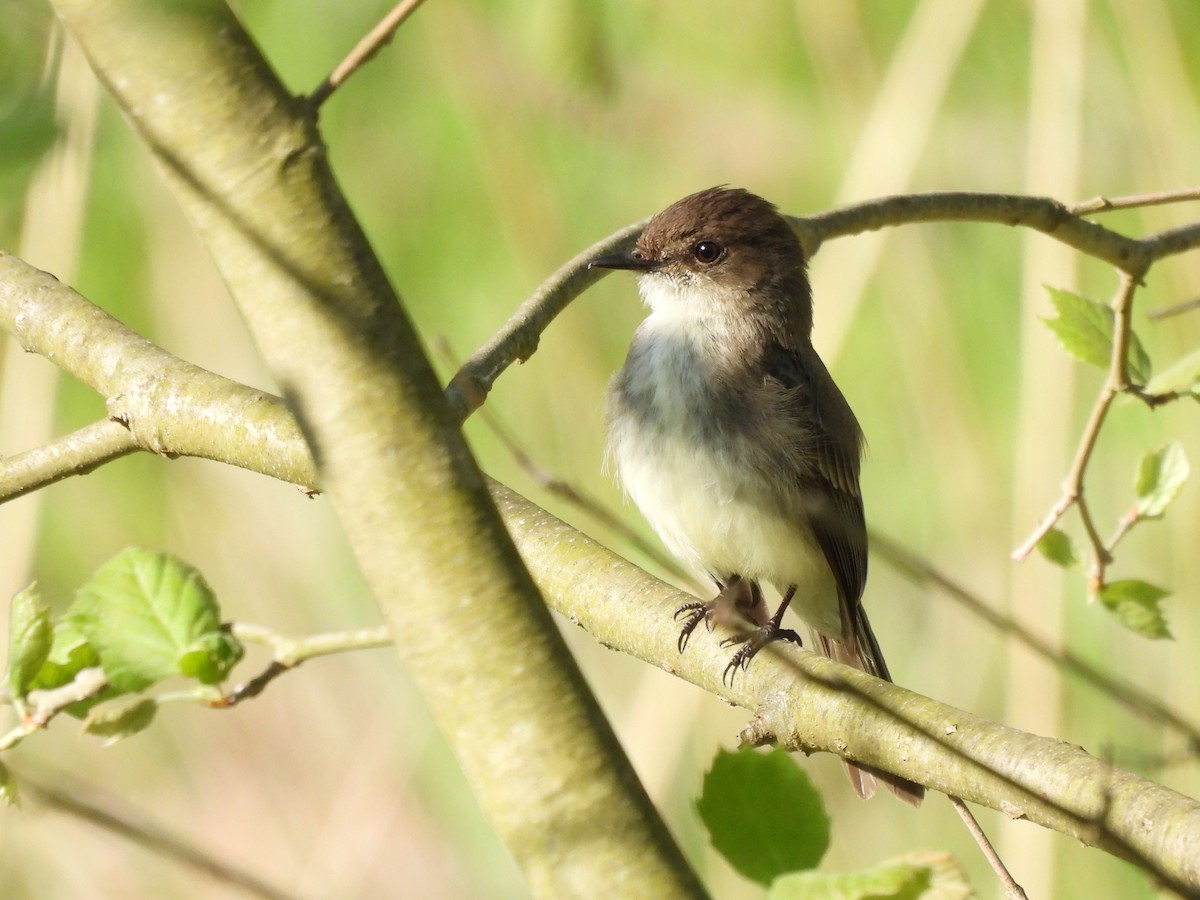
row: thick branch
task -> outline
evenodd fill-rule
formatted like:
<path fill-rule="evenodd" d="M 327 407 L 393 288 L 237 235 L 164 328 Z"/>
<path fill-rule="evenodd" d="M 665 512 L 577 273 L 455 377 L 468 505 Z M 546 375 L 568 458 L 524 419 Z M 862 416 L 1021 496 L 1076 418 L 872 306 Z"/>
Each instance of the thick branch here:
<path fill-rule="evenodd" d="M 794 750 L 824 750 L 889 770 L 938 790 L 1056 830 L 1135 862 L 1186 894 L 1200 891 L 1200 858 L 1194 851 L 1200 836 L 1200 803 L 1092 756 L 1077 746 L 1003 727 L 805 651 L 761 655 L 732 688 L 720 679 L 729 653 L 718 646 L 719 635 L 691 642 L 685 655 L 678 655 L 672 611 L 691 597 L 675 591 L 505 487 L 495 485 L 492 490 L 526 561 L 551 605 L 607 646 L 635 655 L 756 714 L 745 739 L 755 742 L 767 736 Z"/>
<path fill-rule="evenodd" d="M 177 454 L 231 462 L 230 447 L 243 446 L 233 463 L 299 485 L 312 485 L 316 474 L 301 448 L 303 440 L 291 416 L 279 416 L 278 398 L 234 382 L 174 356 L 128 328 L 59 280 L 0 250 L 0 323 L 19 340 L 24 349 L 43 355 L 105 398 L 110 417 L 124 425 L 97 423 L 44 448 L 7 458 L 0 479 L 0 496 L 5 500 L 74 472 L 82 473 L 129 450 L 129 443 L 153 452 Z"/>
<path fill-rule="evenodd" d="M 53 5 L 157 161 L 221 271 L 268 366 L 301 424 L 319 475 L 402 657 L 491 819 L 538 895 L 631 894 L 695 897 L 702 889 L 646 797 L 511 544 L 410 324 L 332 176 L 309 104 L 289 95 L 226 5 L 215 0 L 163 4 L 155 0 L 54 0 Z"/>

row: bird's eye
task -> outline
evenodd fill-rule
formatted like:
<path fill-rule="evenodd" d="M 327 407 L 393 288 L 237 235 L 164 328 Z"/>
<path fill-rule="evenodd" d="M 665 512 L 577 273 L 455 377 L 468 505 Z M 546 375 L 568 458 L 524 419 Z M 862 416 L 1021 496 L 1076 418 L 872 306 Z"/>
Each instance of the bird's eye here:
<path fill-rule="evenodd" d="M 721 245 L 713 241 L 701 241 L 694 246 L 692 251 L 696 260 L 702 263 L 709 264 L 716 262 L 722 256 L 724 251 Z"/>

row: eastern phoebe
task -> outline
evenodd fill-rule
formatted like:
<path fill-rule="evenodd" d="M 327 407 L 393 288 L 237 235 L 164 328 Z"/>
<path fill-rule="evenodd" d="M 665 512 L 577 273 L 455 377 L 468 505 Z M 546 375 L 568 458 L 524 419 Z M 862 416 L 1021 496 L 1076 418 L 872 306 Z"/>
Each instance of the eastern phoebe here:
<path fill-rule="evenodd" d="M 609 395 L 609 450 L 623 486 L 668 548 L 691 571 L 709 574 L 719 589 L 715 600 L 681 607 L 680 653 L 700 621 L 737 609 L 759 627 L 726 642 L 741 644 L 724 672 L 730 680 L 769 642 L 785 639 L 800 643 L 797 633 L 780 625 L 790 603 L 813 628 L 823 654 L 887 680 L 891 678 L 861 602 L 867 574 L 867 543 L 859 479 L 863 435 L 853 412 L 811 344 L 812 300 L 803 251 L 796 234 L 771 203 L 744 190 L 717 187 L 685 197 L 652 218 L 630 254 L 597 258 L 590 266 L 634 270 L 650 313 L 635 333 L 624 366 L 614 378 Z M 878 779 L 901 798 L 919 805 L 924 788 L 893 775 L 847 763 L 851 780 L 860 797 L 872 796 Z M 783 593 L 779 608 L 770 616 L 760 585 L 767 581 Z"/>

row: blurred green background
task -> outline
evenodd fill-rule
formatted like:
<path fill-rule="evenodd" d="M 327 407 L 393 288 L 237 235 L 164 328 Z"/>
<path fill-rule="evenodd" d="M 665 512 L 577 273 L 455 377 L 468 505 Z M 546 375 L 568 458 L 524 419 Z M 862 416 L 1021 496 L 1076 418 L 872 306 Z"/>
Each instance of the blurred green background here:
<path fill-rule="evenodd" d="M 748 187 L 797 215 L 891 193 L 959 189 L 1051 195 L 1066 202 L 1196 185 L 1200 124 L 1200 4 L 1164 2 L 900 0 L 893 2 L 451 2 L 432 0 L 323 108 L 322 127 L 340 181 L 431 350 L 445 340 L 460 359 L 485 340 L 550 271 L 594 241 L 694 190 L 720 182 Z M 1050 314 L 1043 283 L 1108 300 L 1117 278 L 1042 236 L 1000 226 L 955 224 L 899 228 L 828 244 L 813 261 L 817 343 L 869 435 L 864 485 L 869 521 L 1025 624 L 1200 721 L 1198 489 L 1190 484 L 1165 522 L 1138 528 L 1123 547 L 1111 577 L 1141 577 L 1173 589 L 1167 608 L 1176 641 L 1154 643 L 1130 634 L 1084 596 L 1083 574 L 1008 558 L 1053 502 L 1103 373 L 1069 362 L 1037 317 Z M 527 889 L 487 825 L 406 675 L 386 650 L 313 662 L 228 714 L 176 705 L 145 735 L 107 748 L 61 721 L 10 756 L 15 769 L 86 785 L 101 804 L 137 812 L 300 897 L 522 897 Z M 42 0 L 10 0 L 0 23 L 0 246 L 53 273 L 173 353 L 233 378 L 273 388 L 211 263 L 138 143 Z M 60 608 L 87 573 L 130 542 L 166 548 L 198 566 L 218 590 L 227 617 L 303 633 L 377 622 L 328 505 L 278 483 L 213 464 L 140 455 L 0 507 L 0 593 L 7 597 L 34 578 Z M 1039 661 L 935 592 L 911 584 L 876 557 L 865 599 L 898 682 L 991 719 L 1063 738 L 1196 796 L 1200 776 L 1182 741 Z M 603 393 L 642 312 L 631 280 L 614 276 L 580 299 L 547 331 L 537 355 L 502 378 L 488 403 L 541 465 L 643 524 L 603 471 Z M 759 896 L 709 850 L 691 803 L 715 748 L 731 745 L 746 715 L 659 671 L 606 650 L 566 624 L 567 635 L 646 785 L 716 897 Z M 0 880 L 6 897 L 242 896 L 122 839 L 34 802 L 0 814 Z M 935 796 L 918 812 L 884 798 L 860 804 L 831 756 L 798 760 L 821 786 L 834 821 L 828 869 L 858 868 L 915 848 L 949 848 L 987 898 L 1000 891 L 946 802 Z M 242 0 L 236 9 L 292 91 L 309 92 L 391 4 L 321 0 Z M 1030 897 L 1139 897 L 1153 892 L 1134 869 L 1075 842 L 986 812 L 981 817 Z M 0 346 L 0 455 L 30 448 L 104 415 L 102 400 L 8 338 Z M 1155 411 L 1124 403 L 1111 416 L 1088 479 L 1092 507 L 1106 534 L 1129 504 L 1138 456 L 1176 437 L 1199 459 L 1200 428 L 1190 403 Z M 1200 342 L 1200 314 L 1148 323 L 1143 311 L 1200 294 L 1200 253 L 1153 268 L 1134 322 L 1159 369 Z M 620 540 L 540 489 L 478 420 L 466 431 L 486 470 L 621 551 Z M 1194 203 L 1105 216 L 1104 223 L 1136 235 L 1196 220 Z"/>

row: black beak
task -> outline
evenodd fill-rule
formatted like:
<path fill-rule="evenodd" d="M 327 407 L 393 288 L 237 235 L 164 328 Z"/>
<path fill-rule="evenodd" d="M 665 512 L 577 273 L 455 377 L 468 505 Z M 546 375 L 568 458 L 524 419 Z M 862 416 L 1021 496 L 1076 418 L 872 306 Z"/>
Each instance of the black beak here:
<path fill-rule="evenodd" d="M 589 262 L 588 269 L 601 268 L 640 271 L 648 271 L 661 267 L 661 262 L 630 253 L 628 254 L 615 254 L 598 257 Z"/>

